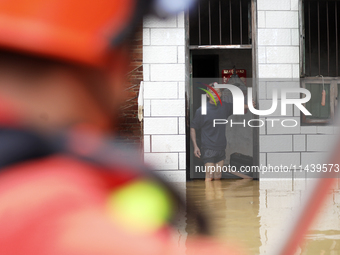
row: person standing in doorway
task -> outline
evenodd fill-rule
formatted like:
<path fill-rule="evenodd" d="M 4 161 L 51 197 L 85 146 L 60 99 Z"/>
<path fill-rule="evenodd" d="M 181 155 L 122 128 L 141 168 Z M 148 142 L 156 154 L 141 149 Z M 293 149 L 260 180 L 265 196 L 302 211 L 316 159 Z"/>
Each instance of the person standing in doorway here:
<path fill-rule="evenodd" d="M 207 115 L 201 115 L 201 107 L 196 110 L 195 116 L 191 123 L 190 133 L 194 148 L 194 153 L 195 157 L 201 158 L 204 163 L 206 172 L 205 181 L 219 180 L 222 176 L 222 169 L 226 155 L 225 151 L 227 143 L 225 132 L 225 125 L 217 125 L 214 127 L 213 119 L 226 119 L 233 114 L 233 104 L 224 102 L 221 105 L 218 96 L 221 97 L 221 90 L 218 88 L 214 88 L 217 83 L 213 83 L 209 84 L 209 93 L 207 93 L 208 100 L 207 107 Z M 196 139 L 196 131 L 201 129 L 201 149 L 198 147 Z M 252 178 L 247 175 L 235 172 L 234 174 L 242 178 Z M 248 105 L 244 104 L 245 109 L 248 109 Z"/>

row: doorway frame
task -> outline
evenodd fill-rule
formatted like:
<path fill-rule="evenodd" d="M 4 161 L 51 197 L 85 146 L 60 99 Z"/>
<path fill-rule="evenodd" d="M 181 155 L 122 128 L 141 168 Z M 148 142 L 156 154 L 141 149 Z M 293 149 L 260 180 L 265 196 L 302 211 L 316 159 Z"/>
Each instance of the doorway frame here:
<path fill-rule="evenodd" d="M 190 121 L 192 116 L 190 116 L 190 111 L 191 103 L 190 99 L 193 94 L 193 87 L 191 83 L 192 79 L 192 57 L 191 50 L 196 49 L 194 50 L 225 49 L 252 49 L 252 78 L 253 98 L 257 106 L 259 105 L 258 98 L 258 88 L 259 84 L 258 79 L 258 71 L 257 64 L 258 66 L 257 45 L 257 0 L 251 0 L 252 24 L 252 43 L 250 48 L 248 45 L 243 46 L 237 45 L 225 45 L 203 46 L 190 46 L 189 25 L 189 14 L 187 10 L 185 13 L 185 108 L 186 138 L 186 181 L 191 180 L 190 175 L 191 140 L 190 135 Z M 259 128 L 254 128 L 253 133 L 253 164 L 258 166 L 259 164 L 260 153 L 259 146 Z M 259 173 L 255 172 L 257 173 L 253 173 L 253 178 L 257 180 L 259 179 Z M 259 116 L 253 114 L 253 119 L 259 119 Z"/>

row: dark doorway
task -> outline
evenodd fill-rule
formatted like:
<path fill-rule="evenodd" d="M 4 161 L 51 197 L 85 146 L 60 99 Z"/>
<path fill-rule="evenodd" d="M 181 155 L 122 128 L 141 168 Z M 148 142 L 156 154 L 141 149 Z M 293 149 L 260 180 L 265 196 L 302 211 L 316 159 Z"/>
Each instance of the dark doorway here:
<path fill-rule="evenodd" d="M 219 78 L 219 55 L 192 55 L 192 62 L 193 74 L 192 78 L 201 78 L 205 79 L 203 81 L 208 84 L 215 81 Z M 193 98 L 198 99 L 196 98 L 201 98 L 201 94 L 204 93 L 202 90 L 194 90 L 193 93 Z M 193 105 L 194 109 L 196 109 L 200 107 L 200 100 L 193 100 Z"/>
<path fill-rule="evenodd" d="M 204 83 L 208 84 L 215 81 L 218 81 L 219 75 L 219 55 L 192 55 L 192 67 L 193 69 L 192 78 L 201 78 Z M 200 102 L 201 94 L 204 94 L 203 90 L 195 89 L 193 91 L 192 103 L 193 109 L 197 110 L 200 106 Z M 200 139 L 202 134 L 198 130 L 196 134 L 198 146 L 200 147 L 201 143 Z M 199 165 L 201 161 L 197 158 L 191 156 L 193 161 L 192 167 L 195 165 Z M 198 173 L 197 178 L 203 178 L 205 177 L 204 173 Z M 192 145 L 189 137 L 189 141 L 191 145 L 191 151 L 193 151 Z M 189 177 L 190 179 L 190 174 Z"/>
<path fill-rule="evenodd" d="M 204 78 L 208 77 L 217 78 L 219 77 L 219 55 L 194 55 L 192 56 L 193 70 L 193 77 L 196 78 Z"/>
<path fill-rule="evenodd" d="M 191 50 L 191 66 L 192 70 L 190 106 L 190 121 L 194 118 L 197 110 L 201 105 L 201 95 L 206 93 L 199 88 L 205 88 L 204 84 L 208 84 L 214 82 L 223 83 L 222 75 L 222 71 L 226 69 L 231 69 L 235 66 L 240 69 L 244 69 L 247 75 L 246 86 L 252 87 L 252 49 L 239 49 L 217 50 L 210 49 L 206 50 L 200 49 L 202 50 Z M 231 154 L 236 153 L 246 156 L 253 157 L 253 132 L 252 128 L 247 126 L 240 128 L 236 126 L 232 127 L 226 125 L 226 135 L 227 141 L 225 166 L 229 166 L 231 159 Z M 205 172 L 197 171 L 196 166 L 204 166 L 203 161 L 193 155 L 193 147 L 189 135 L 187 138 L 187 143 L 190 144 L 190 173 L 187 179 L 205 179 Z M 238 123 L 243 121 L 247 121 L 253 117 L 249 111 L 247 114 L 240 116 L 232 116 L 228 119 Z M 201 149 L 201 135 L 200 130 L 196 130 L 196 140 L 199 147 Z M 228 90 L 222 90 L 222 100 L 231 103 L 228 101 Z M 222 178 L 240 178 L 228 173 L 223 173 Z"/>
<path fill-rule="evenodd" d="M 194 171 L 195 166 L 202 165 L 203 161 L 193 156 L 193 148 L 190 136 L 190 123 L 196 111 L 201 105 L 203 91 L 207 84 L 217 81 L 220 85 L 226 81 L 221 77 L 234 68 L 246 71 L 244 86 L 248 87 L 252 87 L 255 103 L 257 100 L 256 93 L 257 89 L 256 74 L 256 34 L 257 29 L 256 8 L 256 0 L 231 0 L 228 2 L 199 1 L 186 16 L 186 32 L 188 48 L 186 52 L 187 56 L 186 67 L 186 105 L 187 109 L 186 120 L 186 136 L 187 151 L 186 155 L 187 169 L 187 180 L 204 178 L 205 173 L 198 173 Z M 229 165 L 232 153 L 239 153 L 244 155 L 253 156 L 253 164 L 259 165 L 259 130 L 256 128 L 251 129 L 237 128 L 227 126 L 226 129 L 227 144 L 225 165 Z M 246 120 L 259 117 L 252 115 L 249 111 L 245 115 L 239 116 L 232 116 L 229 118 L 235 122 L 242 121 L 241 116 L 245 122 Z M 232 99 L 227 89 L 222 92 L 222 100 L 229 103 Z M 200 134 L 196 135 L 199 144 Z"/>

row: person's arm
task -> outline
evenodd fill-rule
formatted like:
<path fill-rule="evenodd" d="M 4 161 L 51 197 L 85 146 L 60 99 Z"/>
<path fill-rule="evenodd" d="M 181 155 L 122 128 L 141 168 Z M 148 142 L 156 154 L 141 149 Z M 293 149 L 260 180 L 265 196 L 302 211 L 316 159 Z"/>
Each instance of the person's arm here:
<path fill-rule="evenodd" d="M 193 143 L 194 149 L 194 155 L 199 158 L 200 158 L 201 154 L 201 153 L 196 141 L 196 130 L 193 128 L 191 128 L 190 131 L 191 138 Z"/>

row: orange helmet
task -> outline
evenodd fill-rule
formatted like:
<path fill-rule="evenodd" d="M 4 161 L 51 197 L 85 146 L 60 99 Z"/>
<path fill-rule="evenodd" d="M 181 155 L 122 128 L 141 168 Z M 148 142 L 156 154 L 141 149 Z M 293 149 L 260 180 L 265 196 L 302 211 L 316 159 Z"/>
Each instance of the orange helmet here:
<path fill-rule="evenodd" d="M 196 0 L 82 0 L 0 0 L 0 48 L 70 61 L 95 66 L 102 66 L 111 51 L 130 34 L 146 12 L 152 9 L 160 15 L 171 14 L 181 11 L 189 7 Z"/>
<path fill-rule="evenodd" d="M 2 0 L 0 3 L 0 48 L 70 61 L 89 65 L 100 66 L 104 64 L 109 52 L 113 50 L 129 33 L 137 22 L 142 17 L 144 10 L 148 9 L 151 1 L 147 0 L 33 0 Z"/>

